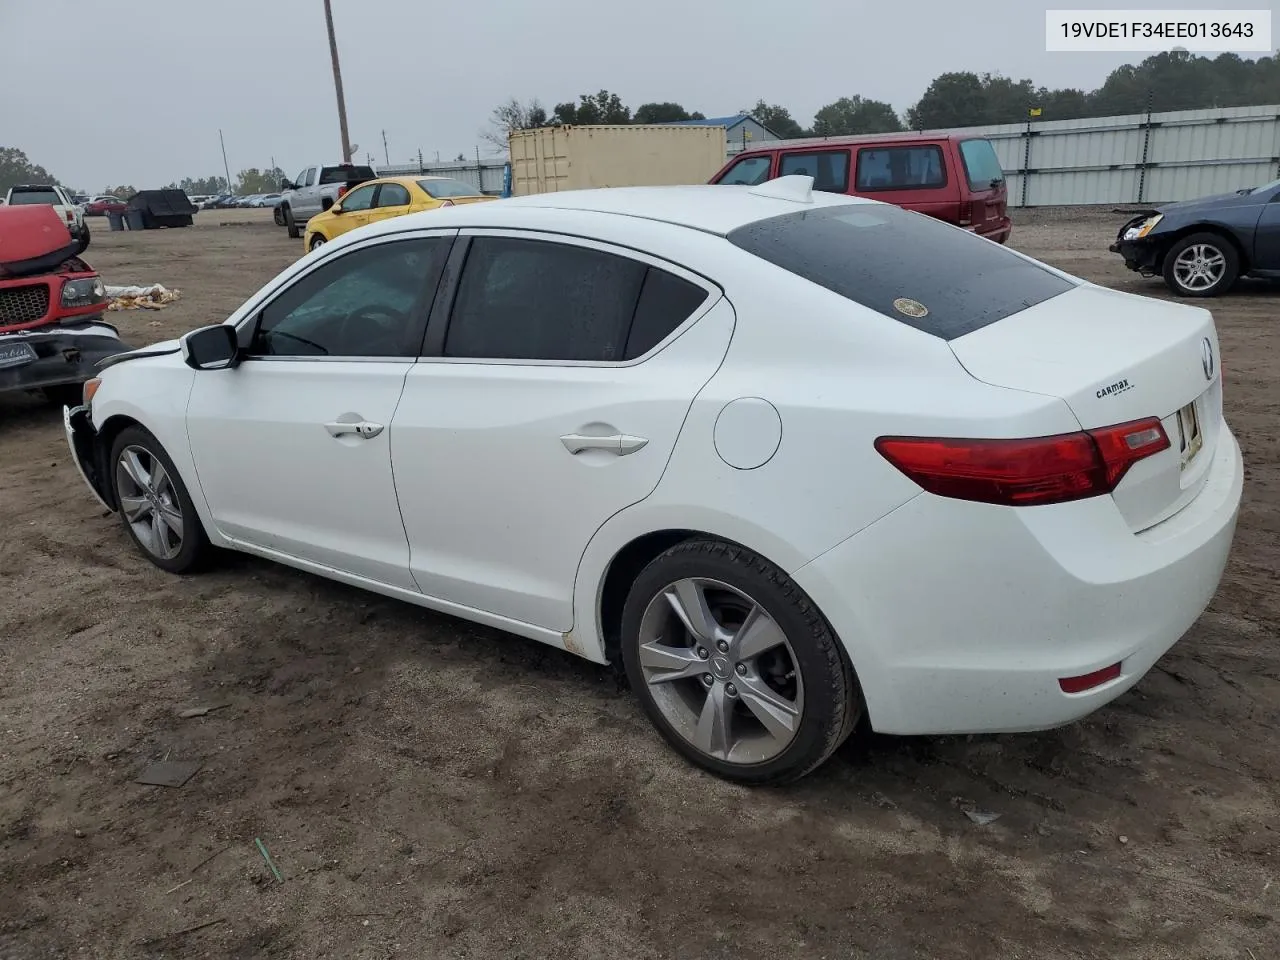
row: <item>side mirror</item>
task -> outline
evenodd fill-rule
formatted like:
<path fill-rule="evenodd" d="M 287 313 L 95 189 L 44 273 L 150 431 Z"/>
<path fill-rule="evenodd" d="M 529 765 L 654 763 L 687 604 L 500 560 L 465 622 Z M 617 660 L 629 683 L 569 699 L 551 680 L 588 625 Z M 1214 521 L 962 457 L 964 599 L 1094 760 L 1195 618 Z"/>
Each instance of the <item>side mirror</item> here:
<path fill-rule="evenodd" d="M 329 197 L 322 197 L 322 209 L 325 211 L 329 211 L 332 209 L 334 213 L 341 213 L 341 207 L 339 206 L 335 208 L 335 201 Z"/>
<path fill-rule="evenodd" d="M 282 179 L 280 183 L 280 191 L 283 192 L 297 189 L 296 185 L 287 179 Z"/>
<path fill-rule="evenodd" d="M 230 368 L 237 365 L 240 353 L 237 330 L 233 327 L 224 323 L 195 330 L 183 337 L 181 341 L 182 358 L 186 364 L 196 370 L 213 370 Z"/>

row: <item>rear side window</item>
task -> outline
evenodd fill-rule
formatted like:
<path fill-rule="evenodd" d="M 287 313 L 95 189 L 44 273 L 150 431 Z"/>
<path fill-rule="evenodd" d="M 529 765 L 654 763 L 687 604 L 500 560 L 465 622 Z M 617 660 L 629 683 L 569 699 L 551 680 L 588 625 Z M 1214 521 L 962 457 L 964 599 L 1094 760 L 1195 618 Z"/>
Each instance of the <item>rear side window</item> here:
<path fill-rule="evenodd" d="M 947 181 L 941 148 L 935 144 L 912 146 L 891 146 L 862 148 L 858 152 L 856 179 L 857 191 L 863 193 L 892 190 L 933 189 L 945 186 Z"/>
<path fill-rule="evenodd" d="M 1071 290 L 1074 284 L 996 244 L 921 214 L 884 204 L 842 204 L 760 220 L 729 232 L 728 240 L 742 249 L 852 301 L 919 330 L 949 341 Z"/>
<path fill-rule="evenodd" d="M 1004 179 L 1004 171 L 990 142 L 984 139 L 963 140 L 959 145 L 969 187 L 974 190 L 986 190 Z"/>
<path fill-rule="evenodd" d="M 783 154 L 780 160 L 779 176 L 794 175 L 807 175 L 814 178 L 813 189 L 827 192 L 844 193 L 848 190 L 849 154 L 847 150 Z"/>
<path fill-rule="evenodd" d="M 717 183 L 724 185 L 758 185 L 764 182 L 768 178 L 771 165 L 771 156 L 764 155 L 741 158 L 729 168 Z"/>
<path fill-rule="evenodd" d="M 623 359 L 630 360 L 642 356 L 658 344 L 688 319 L 707 300 L 707 293 L 703 288 L 658 268 L 649 267 L 646 274 L 632 321 Z"/>
<path fill-rule="evenodd" d="M 622 357 L 646 269 L 644 264 L 603 251 L 554 242 L 501 237 L 477 237 L 471 243 L 448 327 L 443 352 L 446 357 L 525 360 L 616 361 Z"/>

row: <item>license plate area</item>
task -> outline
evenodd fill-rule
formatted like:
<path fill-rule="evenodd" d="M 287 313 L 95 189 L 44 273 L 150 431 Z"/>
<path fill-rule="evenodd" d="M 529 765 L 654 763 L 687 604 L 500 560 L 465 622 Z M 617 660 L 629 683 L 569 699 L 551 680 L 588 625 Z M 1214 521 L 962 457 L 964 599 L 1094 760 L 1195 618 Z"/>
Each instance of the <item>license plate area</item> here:
<path fill-rule="evenodd" d="M 0 342 L 0 369 L 4 369 L 22 366 L 37 359 L 36 351 L 27 343 L 19 342 Z"/>
<path fill-rule="evenodd" d="M 1175 418 L 1181 469 L 1184 470 L 1191 465 L 1202 448 L 1204 440 L 1197 403 L 1193 402 L 1178 410 Z"/>

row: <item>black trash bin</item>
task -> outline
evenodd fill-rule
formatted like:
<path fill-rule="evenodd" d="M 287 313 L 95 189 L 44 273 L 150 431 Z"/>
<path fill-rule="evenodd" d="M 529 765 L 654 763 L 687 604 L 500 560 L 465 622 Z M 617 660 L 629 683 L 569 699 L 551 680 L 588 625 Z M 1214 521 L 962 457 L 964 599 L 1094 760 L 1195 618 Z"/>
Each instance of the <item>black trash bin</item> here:
<path fill-rule="evenodd" d="M 191 226 L 196 209 L 184 192 L 180 189 L 142 190 L 129 200 L 128 219 L 130 229 L 152 229 L 162 227 L 180 227 Z M 139 219 L 139 225 L 135 228 L 134 223 L 135 214 Z"/>
<path fill-rule="evenodd" d="M 144 211 L 140 209 L 129 209 L 124 217 L 129 230 L 142 230 L 146 229 Z"/>
<path fill-rule="evenodd" d="M 108 220 L 109 230 L 113 232 L 125 230 L 124 217 L 121 213 L 107 211 L 106 215 Z"/>

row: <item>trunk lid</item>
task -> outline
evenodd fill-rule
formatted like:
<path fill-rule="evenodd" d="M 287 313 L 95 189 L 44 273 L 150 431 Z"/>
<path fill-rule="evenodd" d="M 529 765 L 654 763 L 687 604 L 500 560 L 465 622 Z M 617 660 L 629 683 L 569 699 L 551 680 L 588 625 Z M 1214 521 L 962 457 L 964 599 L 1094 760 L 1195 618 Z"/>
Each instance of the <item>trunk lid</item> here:
<path fill-rule="evenodd" d="M 954 355 L 972 376 L 988 384 L 1062 398 L 1085 430 L 1159 416 L 1171 447 L 1134 465 L 1111 496 L 1133 531 L 1143 530 L 1174 514 L 1194 498 L 1204 484 L 1222 424 L 1218 340 L 1212 315 L 1205 309 L 1121 293 L 1086 284 L 950 342 Z"/>

